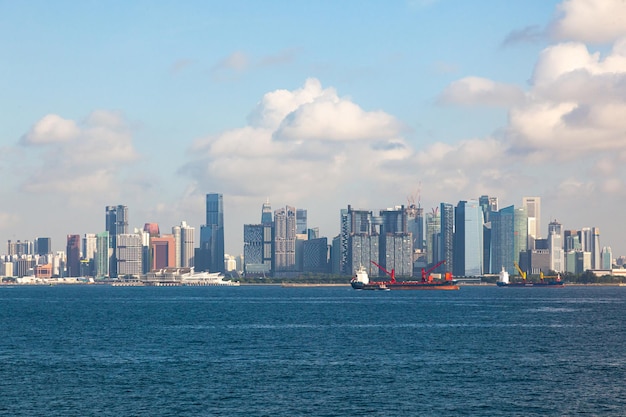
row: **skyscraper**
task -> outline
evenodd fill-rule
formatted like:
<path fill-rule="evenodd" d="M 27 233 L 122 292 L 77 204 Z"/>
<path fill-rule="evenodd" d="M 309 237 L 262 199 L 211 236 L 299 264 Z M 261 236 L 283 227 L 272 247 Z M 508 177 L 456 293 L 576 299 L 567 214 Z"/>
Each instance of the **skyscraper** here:
<path fill-rule="evenodd" d="M 496 212 L 491 212 L 491 240 L 492 244 L 491 271 L 495 272 L 504 267 L 507 272 L 512 275 L 517 273 L 513 262 L 519 261 L 515 255 L 514 242 L 514 222 L 515 210 L 513 206 L 508 206 Z"/>
<path fill-rule="evenodd" d="M 353 234 L 364 234 L 369 236 L 372 232 L 372 211 L 362 210 L 355 210 L 349 204 L 347 209 L 341 209 L 340 216 L 340 232 L 339 239 L 333 242 L 333 259 L 338 270 L 332 272 L 347 275 L 352 274 L 359 265 L 354 265 L 350 257 L 351 250 L 350 248 L 351 244 L 350 239 Z M 335 248 L 337 242 L 339 243 L 339 247 Z"/>
<path fill-rule="evenodd" d="M 541 238 L 541 222 L 540 224 L 541 201 L 540 197 L 522 197 L 522 207 L 526 209 L 527 218 L 528 223 L 527 228 L 528 240 L 527 247 L 534 248 L 534 240 Z"/>
<path fill-rule="evenodd" d="M 454 236 L 454 205 L 447 203 L 441 203 L 440 206 L 441 226 L 440 245 L 440 252 L 441 260 L 445 260 L 445 263 L 437 270 L 441 272 L 453 272 L 453 266 Z"/>
<path fill-rule="evenodd" d="M 307 210 L 305 209 L 296 209 L 296 233 L 299 234 L 306 234 L 307 232 Z"/>
<path fill-rule="evenodd" d="M 295 250 L 296 242 L 296 211 L 295 207 L 287 206 L 284 208 L 279 209 L 274 212 L 274 230 L 273 239 L 274 243 L 273 272 L 294 271 L 296 266 Z"/>
<path fill-rule="evenodd" d="M 440 218 L 438 208 L 434 208 L 431 212 L 426 214 L 426 229 L 425 238 L 427 254 L 427 261 L 428 265 L 433 265 L 440 260 L 439 249 L 439 240 L 438 236 L 440 236 Z"/>
<path fill-rule="evenodd" d="M 37 243 L 37 251 L 36 249 L 37 254 L 41 256 L 46 255 L 53 252 L 52 251 L 51 242 L 51 238 L 47 237 L 43 237 L 41 238 L 37 238 L 36 245 Z"/>
<path fill-rule="evenodd" d="M 119 276 L 138 276 L 142 274 L 143 248 L 142 236 L 138 234 L 118 234 L 117 239 L 116 257 L 117 261 L 117 272 Z"/>
<path fill-rule="evenodd" d="M 95 266 L 95 273 L 96 277 L 101 278 L 109 276 L 109 254 L 110 250 L 109 245 L 109 237 L 108 232 L 105 231 L 96 235 L 96 241 Z"/>
<path fill-rule="evenodd" d="M 471 200 L 467 201 L 459 201 L 455 211 L 454 258 L 454 266 L 453 271 L 455 276 L 475 276 L 483 274 L 483 211 L 477 200 Z"/>
<path fill-rule="evenodd" d="M 548 247 L 550 255 L 550 270 L 561 273 L 566 271 L 565 264 L 564 244 L 563 233 L 563 229 L 561 224 L 555 220 L 549 223 L 548 232 Z"/>
<path fill-rule="evenodd" d="M 121 205 L 115 206 L 106 206 L 106 230 L 109 234 L 109 246 L 112 250 L 112 254 L 110 258 L 110 262 L 109 273 L 111 277 L 118 277 L 117 264 L 117 238 L 119 235 L 128 233 L 128 210 L 127 206 Z"/>
<path fill-rule="evenodd" d="M 67 265 L 66 263 L 67 275 L 69 277 L 80 277 L 80 246 L 81 240 L 80 235 L 67 235 Z"/>
<path fill-rule="evenodd" d="M 180 259 L 176 262 L 182 267 L 194 267 L 194 257 L 195 235 L 195 228 L 190 226 L 184 221 L 182 221 L 180 227 Z"/>
<path fill-rule="evenodd" d="M 225 273 L 224 254 L 225 250 L 224 237 L 224 222 L 223 199 L 222 194 L 214 193 L 210 193 L 206 195 L 206 224 L 201 227 L 201 231 L 200 248 L 197 250 L 194 263 L 200 271 L 206 270 Z"/>

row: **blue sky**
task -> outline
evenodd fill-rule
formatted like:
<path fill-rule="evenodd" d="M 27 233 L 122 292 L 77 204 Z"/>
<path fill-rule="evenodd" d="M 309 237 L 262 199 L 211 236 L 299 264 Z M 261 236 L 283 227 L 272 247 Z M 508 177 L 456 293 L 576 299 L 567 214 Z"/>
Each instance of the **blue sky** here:
<path fill-rule="evenodd" d="M 128 204 L 131 227 L 157 221 L 164 233 L 183 220 L 198 228 L 204 221 L 204 193 L 221 192 L 225 197 L 227 252 L 241 253 L 243 224 L 259 222 L 261 205 L 268 197 L 274 208 L 287 205 L 309 209 L 309 225 L 330 238 L 338 233 L 339 210 L 349 205 L 375 210 L 405 203 L 419 188 L 422 204 L 427 210 L 443 201 L 454 203 L 488 194 L 499 198 L 501 206 L 520 205 L 522 196 L 541 196 L 543 234 L 554 217 L 567 229 L 600 226 L 602 245 L 612 246 L 615 255 L 626 254 L 626 243 L 618 215 L 624 196 L 626 64 L 626 9 L 623 2 L 593 0 L 539 1 L 289 1 L 54 1 L 0 1 L 0 188 L 4 204 L 0 208 L 0 241 L 52 236 L 55 249 L 64 249 L 66 234 L 102 232 L 105 204 Z"/>

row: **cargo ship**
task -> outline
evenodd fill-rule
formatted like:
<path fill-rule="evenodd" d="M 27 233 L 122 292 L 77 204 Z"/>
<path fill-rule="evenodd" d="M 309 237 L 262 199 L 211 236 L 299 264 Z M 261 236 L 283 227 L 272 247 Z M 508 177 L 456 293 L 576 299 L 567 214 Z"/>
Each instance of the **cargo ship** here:
<path fill-rule="evenodd" d="M 434 280 L 430 274 L 436 268 L 444 262 L 439 263 L 427 271 L 422 268 L 422 279 L 419 281 L 397 281 L 395 277 L 395 270 L 388 271 L 384 268 L 375 262 L 370 261 L 389 276 L 391 280 L 385 281 L 370 281 L 368 274 L 365 268 L 362 266 L 357 270 L 355 275 L 351 281 L 352 288 L 359 290 L 381 290 L 385 291 L 392 290 L 457 290 L 460 288 L 452 278 L 451 274 L 448 273 L 445 280 Z"/>
<path fill-rule="evenodd" d="M 499 274 L 499 279 L 496 286 L 503 287 L 546 287 L 559 288 L 565 285 L 558 274 L 554 277 L 547 277 L 543 275 L 543 272 L 540 272 L 540 282 L 533 282 L 526 279 L 526 273 L 522 271 L 516 263 L 514 264 L 520 273 L 522 280 L 518 281 L 510 282 L 508 273 L 503 267 Z"/>

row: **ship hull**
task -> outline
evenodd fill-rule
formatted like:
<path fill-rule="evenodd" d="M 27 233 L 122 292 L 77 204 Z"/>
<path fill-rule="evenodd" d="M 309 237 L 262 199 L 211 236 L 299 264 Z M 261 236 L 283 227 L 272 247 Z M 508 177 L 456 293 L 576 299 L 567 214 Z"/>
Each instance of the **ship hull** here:
<path fill-rule="evenodd" d="M 502 287 L 541 287 L 556 288 L 560 288 L 564 287 L 564 282 L 558 281 L 552 282 L 515 282 L 511 283 L 497 282 L 497 286 Z"/>
<path fill-rule="evenodd" d="M 352 288 L 360 290 L 458 290 L 459 286 L 450 282 L 432 282 L 434 283 L 413 281 L 389 283 L 391 282 L 373 282 L 365 284 L 366 283 L 355 281 L 351 282 Z"/>

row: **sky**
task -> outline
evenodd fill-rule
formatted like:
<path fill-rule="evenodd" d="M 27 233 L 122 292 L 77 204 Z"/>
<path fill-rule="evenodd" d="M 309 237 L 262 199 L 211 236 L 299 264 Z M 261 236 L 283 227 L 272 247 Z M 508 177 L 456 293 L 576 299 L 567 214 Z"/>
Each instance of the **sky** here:
<path fill-rule="evenodd" d="M 521 205 L 522 196 L 541 196 L 541 235 L 547 236 L 548 222 L 556 219 L 566 229 L 600 227 L 600 246 L 611 246 L 614 256 L 626 255 L 626 227 L 619 214 L 626 200 L 626 0 L 517 0 L 279 1 L 98 1 L 0 1 L 0 242 L 52 237 L 53 250 L 65 250 L 66 234 L 98 233 L 105 230 L 105 205 L 128 205 L 131 228 L 157 221 L 163 234 L 183 220 L 198 230 L 205 221 L 205 195 L 216 191 L 224 196 L 226 251 L 234 256 L 243 252 L 243 225 L 260 222 L 262 204 L 269 200 L 274 210 L 287 205 L 308 210 L 308 224 L 330 239 L 339 233 L 340 210 L 349 206 L 376 211 L 416 200 L 428 212 L 442 202 L 453 203 L 486 195 L 498 197 L 500 206 Z"/>

